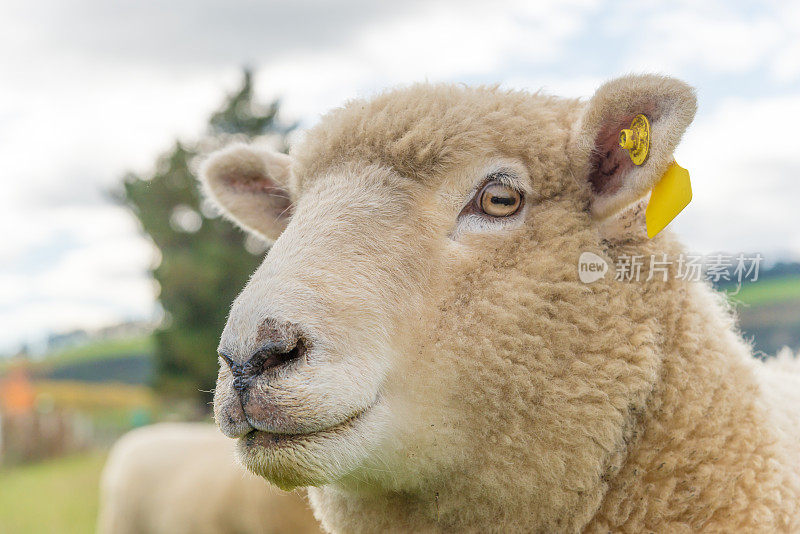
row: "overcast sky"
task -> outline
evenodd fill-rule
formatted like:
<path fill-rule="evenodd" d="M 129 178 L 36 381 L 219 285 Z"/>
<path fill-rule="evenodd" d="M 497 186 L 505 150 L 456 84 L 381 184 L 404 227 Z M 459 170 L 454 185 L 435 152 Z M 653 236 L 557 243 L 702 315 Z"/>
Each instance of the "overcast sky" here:
<path fill-rule="evenodd" d="M 58 330 L 99 326 L 126 319 L 154 317 L 154 287 L 145 273 L 155 257 L 130 214 L 106 200 L 105 194 L 127 170 L 147 172 L 157 154 L 170 147 L 175 138 L 193 139 L 203 128 L 208 115 L 239 82 L 241 65 L 257 68 L 257 88 L 262 99 L 283 98 L 283 118 L 311 126 L 326 109 L 389 86 L 423 80 L 488 83 L 587 98 L 603 80 L 629 72 L 662 72 L 681 77 L 698 88 L 701 108 L 676 157 L 692 174 L 694 201 L 673 226 L 693 251 L 761 252 L 770 260 L 800 257 L 800 135 L 794 130 L 800 122 L 800 12 L 798 2 L 672 2 L 667 9 L 655 2 L 559 1 L 453 2 L 404 0 L 400 2 L 296 0 L 291 2 L 183 0 L 48 0 L 0 0 L 0 225 L 0 353 Z"/>

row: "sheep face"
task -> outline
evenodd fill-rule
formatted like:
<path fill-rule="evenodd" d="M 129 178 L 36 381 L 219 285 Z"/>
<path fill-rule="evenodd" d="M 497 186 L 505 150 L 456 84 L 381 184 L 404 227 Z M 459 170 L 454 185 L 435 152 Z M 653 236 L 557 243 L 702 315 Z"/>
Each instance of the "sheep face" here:
<path fill-rule="evenodd" d="M 420 85 L 387 93 L 367 102 L 357 101 L 327 115 L 287 157 L 242 144 L 212 155 L 203 170 L 206 191 L 237 224 L 274 242 L 265 259 L 233 305 L 220 344 L 220 370 L 215 397 L 215 417 L 224 434 L 239 439 L 239 455 L 246 467 L 283 487 L 310 485 L 367 492 L 379 487 L 391 492 L 428 494 L 437 507 L 448 505 L 437 489 L 446 480 L 468 487 L 477 500 L 511 485 L 541 494 L 540 513 L 574 517 L 573 508 L 597 506 L 605 475 L 622 456 L 631 427 L 657 374 L 658 358 L 648 317 L 602 310 L 612 297 L 617 310 L 640 298 L 641 287 L 615 288 L 605 278 L 589 286 L 579 282 L 576 265 L 582 251 L 603 253 L 609 242 L 624 240 L 628 247 L 652 247 L 643 237 L 623 235 L 607 222 L 646 194 L 669 163 L 674 148 L 695 111 L 692 90 L 678 81 L 651 76 L 623 78 L 605 85 L 589 103 L 494 89 Z M 647 113 L 653 125 L 653 147 L 647 165 L 635 168 L 617 152 L 614 135 L 638 113 Z"/>

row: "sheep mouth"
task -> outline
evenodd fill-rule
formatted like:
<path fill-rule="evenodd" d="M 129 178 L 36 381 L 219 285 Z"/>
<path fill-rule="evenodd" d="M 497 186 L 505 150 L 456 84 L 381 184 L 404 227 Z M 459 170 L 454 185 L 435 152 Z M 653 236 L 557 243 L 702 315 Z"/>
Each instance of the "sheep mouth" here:
<path fill-rule="evenodd" d="M 257 447 L 266 448 L 273 448 L 293 444 L 304 441 L 317 441 L 335 439 L 351 431 L 356 424 L 374 405 L 370 406 L 357 412 L 338 423 L 328 427 L 310 432 L 304 433 L 283 433 L 271 432 L 254 429 L 249 432 L 241 438 L 244 446 L 249 449 Z"/>

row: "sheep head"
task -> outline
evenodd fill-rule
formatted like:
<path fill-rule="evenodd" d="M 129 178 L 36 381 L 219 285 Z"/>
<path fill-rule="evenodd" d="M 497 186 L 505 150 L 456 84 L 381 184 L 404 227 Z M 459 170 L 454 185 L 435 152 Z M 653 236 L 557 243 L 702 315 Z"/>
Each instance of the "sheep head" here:
<path fill-rule="evenodd" d="M 651 241 L 628 230 L 637 220 L 617 224 L 650 190 L 672 160 L 672 153 L 695 111 L 694 91 L 680 81 L 657 76 L 629 76 L 605 84 L 589 102 L 489 88 L 419 85 L 388 92 L 368 101 L 355 101 L 326 115 L 287 156 L 240 144 L 211 156 L 201 175 L 207 193 L 236 224 L 275 243 L 234 304 L 220 342 L 220 366 L 214 413 L 224 434 L 239 439 L 239 457 L 250 470 L 283 487 L 326 486 L 311 495 L 320 502 L 341 491 L 418 495 L 429 516 L 454 510 L 446 492 L 458 493 L 462 513 L 468 498 L 483 502 L 512 492 L 536 495 L 525 504 L 546 523 L 587 514 L 599 504 L 609 474 L 621 463 L 630 434 L 658 372 L 657 326 L 652 314 L 640 306 L 642 287 L 622 286 L 607 278 L 589 286 L 578 281 L 576 262 L 583 251 L 611 254 L 620 242 L 630 250 L 659 250 L 673 247 L 668 231 Z M 617 145 L 617 136 L 639 112 L 647 115 L 652 125 L 652 150 L 645 165 L 635 167 Z"/>

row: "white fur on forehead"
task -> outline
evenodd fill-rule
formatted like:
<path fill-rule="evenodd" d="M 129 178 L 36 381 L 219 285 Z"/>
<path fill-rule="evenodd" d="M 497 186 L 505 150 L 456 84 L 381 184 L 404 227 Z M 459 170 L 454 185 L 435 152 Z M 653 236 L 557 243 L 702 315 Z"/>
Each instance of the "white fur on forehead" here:
<path fill-rule="evenodd" d="M 621 211 L 646 195 L 655 185 L 673 159 L 673 153 L 686 129 L 693 119 L 697 107 L 695 91 L 681 80 L 657 75 L 632 75 L 613 80 L 600 87 L 588 104 L 577 125 L 577 147 L 580 158 L 586 162 L 585 175 L 591 183 L 593 191 L 592 214 L 596 219 L 603 219 Z M 627 127 L 638 113 L 646 114 L 651 124 L 650 150 L 646 161 L 640 166 L 634 166 L 626 151 L 617 145 L 619 131 Z"/>
<path fill-rule="evenodd" d="M 581 108 L 580 101 L 541 94 L 487 87 L 423 83 L 389 90 L 366 100 L 355 100 L 324 115 L 318 124 L 305 133 L 302 142 L 291 148 L 298 194 L 317 177 L 346 162 L 373 164 L 392 169 L 402 176 L 430 184 L 438 184 L 445 175 L 456 167 L 499 158 L 518 161 L 525 165 L 540 195 L 549 196 L 576 189 L 564 149 Z"/>

